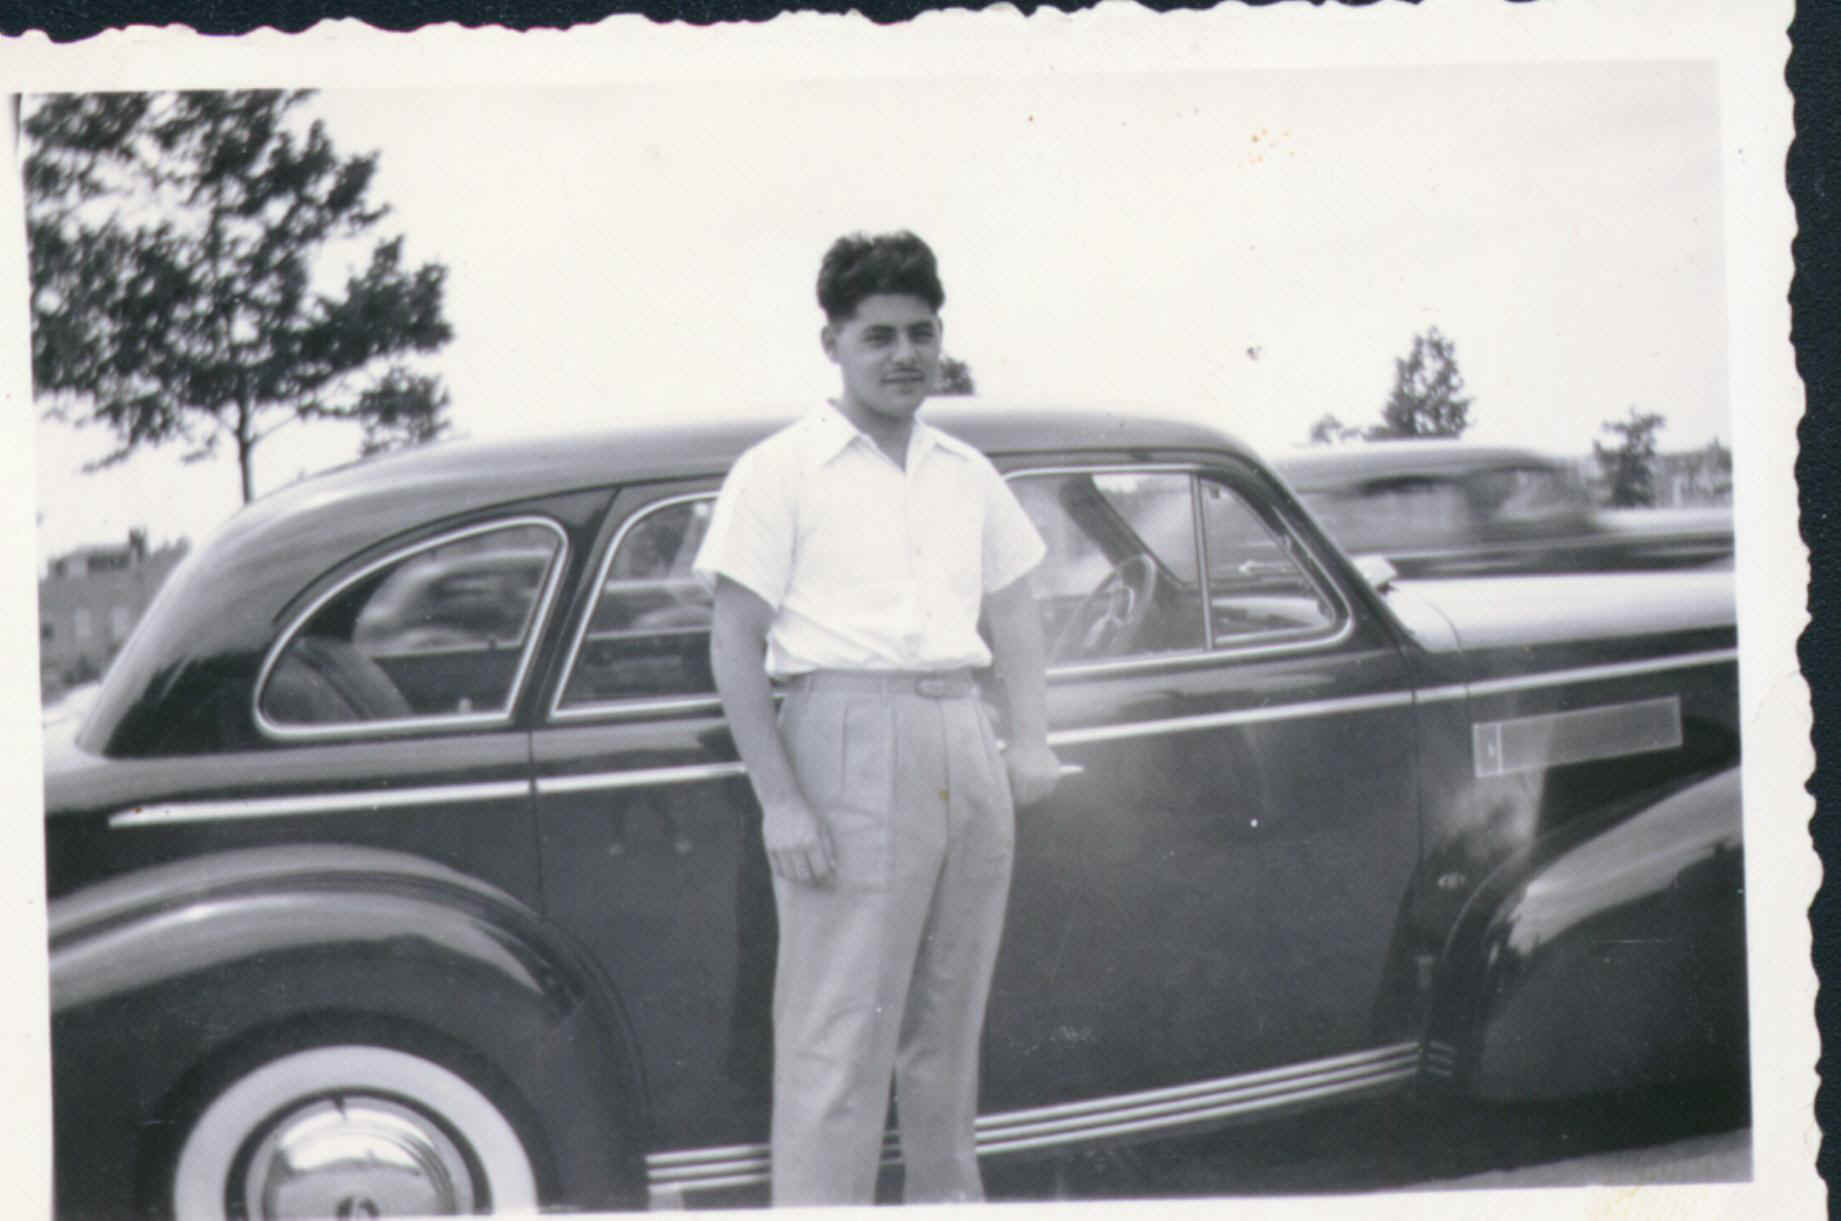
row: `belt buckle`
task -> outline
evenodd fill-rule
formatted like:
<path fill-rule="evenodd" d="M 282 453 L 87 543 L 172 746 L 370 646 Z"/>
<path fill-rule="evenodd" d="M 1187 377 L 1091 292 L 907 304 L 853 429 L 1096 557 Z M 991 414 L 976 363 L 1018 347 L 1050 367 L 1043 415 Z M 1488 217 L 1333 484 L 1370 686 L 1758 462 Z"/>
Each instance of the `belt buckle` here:
<path fill-rule="evenodd" d="M 922 696 L 935 699 L 944 698 L 957 694 L 957 685 L 951 676 L 930 676 L 921 676 L 916 680 L 914 686 L 916 693 Z"/>

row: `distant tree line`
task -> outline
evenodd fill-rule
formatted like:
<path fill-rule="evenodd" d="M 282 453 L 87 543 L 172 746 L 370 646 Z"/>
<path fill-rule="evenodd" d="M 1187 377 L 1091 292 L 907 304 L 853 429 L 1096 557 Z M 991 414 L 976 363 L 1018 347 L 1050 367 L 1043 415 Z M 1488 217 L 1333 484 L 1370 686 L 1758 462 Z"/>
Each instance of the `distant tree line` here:
<path fill-rule="evenodd" d="M 1313 444 L 1461 436 L 1470 427 L 1472 398 L 1467 394 L 1453 342 L 1434 327 L 1414 336 L 1408 354 L 1395 360 L 1394 382 L 1376 423 L 1366 426 L 1350 426 L 1328 412 L 1311 424 L 1307 438 Z M 1605 486 L 1607 502 L 1615 507 L 1645 507 L 1657 504 L 1659 461 L 1657 435 L 1666 425 L 1666 416 L 1631 407 L 1624 418 L 1603 421 L 1599 432 L 1610 436 L 1612 444 L 1594 439 L 1593 452 Z M 1731 454 L 1715 439 L 1703 452 L 1689 459 L 1692 477 L 1707 482 L 1714 496 L 1730 484 Z"/>

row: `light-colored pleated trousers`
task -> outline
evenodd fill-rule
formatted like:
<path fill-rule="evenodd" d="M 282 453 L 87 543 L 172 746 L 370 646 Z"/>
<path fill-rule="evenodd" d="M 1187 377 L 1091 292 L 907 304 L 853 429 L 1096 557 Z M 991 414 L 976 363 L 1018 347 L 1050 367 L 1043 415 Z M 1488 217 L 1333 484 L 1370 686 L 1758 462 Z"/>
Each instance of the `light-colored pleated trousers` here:
<path fill-rule="evenodd" d="M 838 867 L 829 885 L 808 887 L 774 877 L 780 937 L 774 999 L 774 1090 L 772 1120 L 772 1192 L 775 1205 L 872 1203 L 893 1075 L 908 1202 L 981 1200 L 974 1141 L 981 1031 L 1003 921 L 1013 859 L 1014 819 L 1007 777 L 985 710 L 973 694 L 939 697 L 877 689 L 877 680 L 853 673 L 813 675 L 790 691 L 781 708 L 780 728 L 802 788 L 830 829 Z"/>

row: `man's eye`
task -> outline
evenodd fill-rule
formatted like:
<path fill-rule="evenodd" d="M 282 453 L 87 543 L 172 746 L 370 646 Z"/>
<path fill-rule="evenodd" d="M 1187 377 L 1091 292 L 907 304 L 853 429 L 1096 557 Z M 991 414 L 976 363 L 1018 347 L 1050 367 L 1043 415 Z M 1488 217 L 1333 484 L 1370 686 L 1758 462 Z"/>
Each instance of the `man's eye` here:
<path fill-rule="evenodd" d="M 936 337 L 936 330 L 930 326 L 917 327 L 909 333 L 913 343 L 932 343 Z"/>
<path fill-rule="evenodd" d="M 864 341 L 869 344 L 880 346 L 892 342 L 894 336 L 892 331 L 884 329 L 877 329 L 864 332 Z"/>

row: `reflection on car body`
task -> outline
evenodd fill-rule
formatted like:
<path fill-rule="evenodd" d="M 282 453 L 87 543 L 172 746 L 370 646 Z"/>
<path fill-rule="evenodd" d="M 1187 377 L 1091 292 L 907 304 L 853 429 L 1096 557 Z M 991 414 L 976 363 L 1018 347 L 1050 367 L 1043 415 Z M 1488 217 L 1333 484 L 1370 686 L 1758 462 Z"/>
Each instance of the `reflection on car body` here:
<path fill-rule="evenodd" d="M 1398 440 L 1290 451 L 1274 458 L 1274 468 L 1349 555 L 1384 555 L 1404 577 L 1486 573 L 1668 568 L 1729 563 L 1733 543 L 1732 516 L 1726 509 L 1605 512 L 1596 508 L 1585 484 L 1569 465 L 1526 449 L 1464 441 Z"/>
<path fill-rule="evenodd" d="M 445 444 L 331 473 L 258 501 L 174 576 L 115 664 L 74 741 L 48 753 L 46 783 L 59 1209 L 114 1216 L 140 1206 L 261 1216 L 308 1197 L 349 1213 L 737 1202 L 764 1183 L 775 915 L 753 805 L 707 667 L 709 598 L 688 572 L 723 473 L 767 421 L 516 442 Z M 992 1158 L 1132 1139 L 1419 1085 L 1506 1100 L 1715 1077 L 1745 1089 L 1746 1037 L 1732 578 L 1721 572 L 1519 577 L 1509 603 L 1479 580 L 1382 591 L 1366 583 L 1268 469 L 1230 439 L 1191 424 L 972 403 L 929 416 L 992 455 L 1050 545 L 1033 580 L 1051 645 L 1050 742 L 1072 771 L 1046 809 L 1022 813 L 1007 934 L 990 999 L 978 1144 Z"/>

